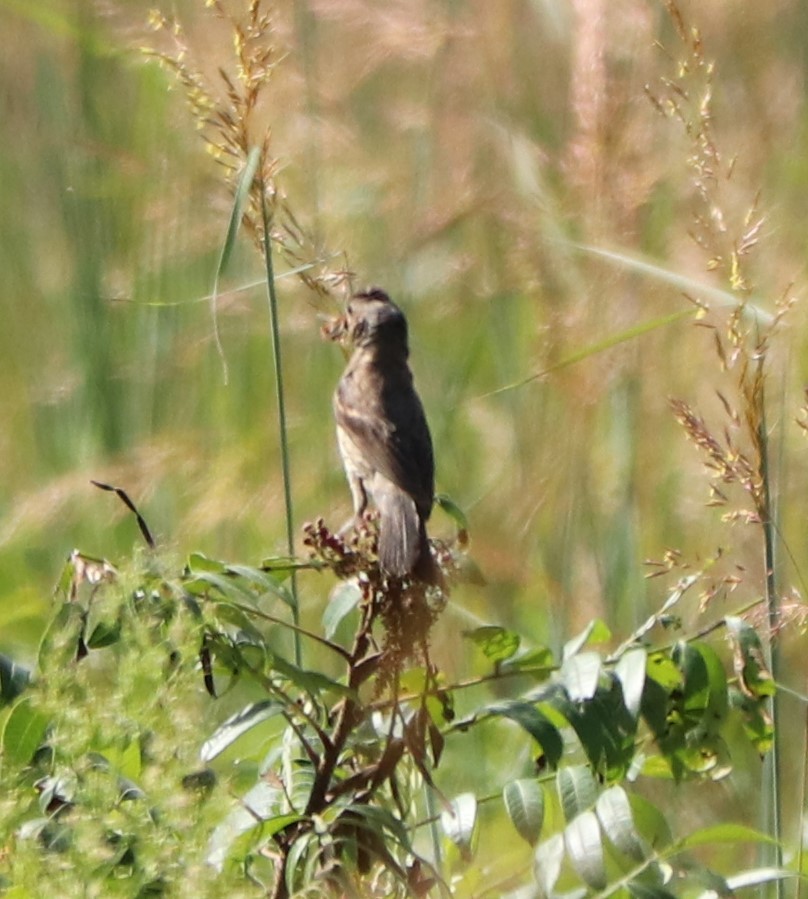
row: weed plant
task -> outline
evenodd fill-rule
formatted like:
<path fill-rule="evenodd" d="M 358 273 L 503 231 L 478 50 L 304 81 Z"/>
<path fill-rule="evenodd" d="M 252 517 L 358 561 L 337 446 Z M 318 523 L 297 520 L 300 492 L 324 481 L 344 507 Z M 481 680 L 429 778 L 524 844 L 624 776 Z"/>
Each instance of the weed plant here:
<path fill-rule="evenodd" d="M 801 314 L 780 274 L 757 189 L 749 189 L 736 122 L 718 99 L 724 83 L 695 21 L 718 13 L 627 2 L 620 17 L 595 0 L 575 0 L 564 17 L 511 2 L 469 13 L 451 3 L 294 5 L 216 0 L 177 19 L 153 11 L 147 52 L 169 76 L 137 70 L 148 108 L 126 133 L 87 111 L 82 138 L 107 148 L 166 104 L 166 84 L 178 87 L 223 179 L 208 175 L 200 200 L 181 196 L 195 181 L 163 182 L 131 205 L 171 247 L 138 230 L 104 195 L 104 163 L 91 155 L 59 163 L 66 234 L 53 256 L 73 260 L 63 349 L 47 362 L 57 395 L 35 413 L 12 456 L 34 447 L 53 454 L 53 478 L 9 507 L 4 542 L 38 524 L 105 546 L 118 539 L 104 527 L 74 528 L 69 507 L 86 466 L 122 499 L 120 532 L 138 522 L 145 547 L 111 561 L 71 552 L 35 659 L 18 649 L 0 657 L 0 887 L 9 895 L 589 895 L 676 896 L 784 887 L 803 867 L 794 825 L 802 799 L 781 787 L 802 765 L 781 747 L 803 742 L 781 704 L 805 705 L 790 675 L 788 634 L 802 628 L 801 557 L 785 495 L 800 495 L 791 434 L 808 416 L 792 399 L 795 366 L 786 335 L 800 332 Z M 407 297 L 444 490 L 433 527 L 445 588 L 383 578 L 376 563 L 373 522 L 349 541 L 331 531 L 342 486 L 326 411 L 338 364 L 317 339 L 319 314 L 333 311 L 370 267 L 395 295 Z M 77 104 L 90 105 L 105 88 L 102 25 L 78 20 Z M 195 532 L 204 551 L 180 552 L 153 536 L 132 502 L 133 486 L 184 547 Z M 165 257 L 197 259 L 213 277 L 163 268 Z M 544 55 L 527 52 L 538 16 L 550 35 Z M 265 291 L 267 328 L 242 298 Z M 229 206 L 204 209 L 219 180 L 228 186 Z M 108 24 L 130 34 L 132 12 L 121 4 Z M 536 109 L 537 84 L 564 100 Z M 698 453 L 680 457 L 676 421 Z M 201 484 L 191 501 L 175 487 L 180 478 Z M 5 607 L 22 606 L 23 588 L 8 588 Z M 192 158 L 179 129 L 165 138 Z M 130 392 L 120 359 L 139 370 Z M 278 545 L 257 562 L 270 531 Z M 682 258 L 675 270 L 650 259 Z M 48 264 L 37 282 L 47 295 Z"/>

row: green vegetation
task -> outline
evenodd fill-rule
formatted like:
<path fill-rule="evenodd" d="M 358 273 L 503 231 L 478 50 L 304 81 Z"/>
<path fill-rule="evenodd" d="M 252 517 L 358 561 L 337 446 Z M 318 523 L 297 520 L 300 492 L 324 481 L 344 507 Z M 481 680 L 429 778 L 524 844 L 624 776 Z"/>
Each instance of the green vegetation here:
<path fill-rule="evenodd" d="M 805 746 L 801 638 L 805 609 L 803 342 L 808 332 L 795 281 L 805 263 L 801 222 L 804 13 L 792 3 L 744 10 L 583 0 L 562 4 L 422 2 L 182 2 L 148 17 L 138 3 L 1 3 L 8 49 L 0 66 L 9 111 L 0 159 L 6 212 L 0 249 L 6 277 L 0 401 L 0 895 L 712 896 L 752 889 L 799 893 Z M 347 544 L 333 533 L 351 508 L 334 440 L 329 400 L 343 360 L 318 334 L 352 287 L 382 283 L 410 316 L 413 367 L 433 430 L 441 498 L 429 526 L 449 587 L 384 582 L 375 563 L 372 527 Z"/>

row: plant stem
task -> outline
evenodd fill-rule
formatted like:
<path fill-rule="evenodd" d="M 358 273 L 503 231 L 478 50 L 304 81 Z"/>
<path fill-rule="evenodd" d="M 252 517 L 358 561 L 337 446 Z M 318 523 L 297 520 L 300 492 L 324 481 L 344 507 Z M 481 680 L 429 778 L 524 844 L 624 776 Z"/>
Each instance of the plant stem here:
<path fill-rule="evenodd" d="M 261 200 L 263 235 L 263 245 L 274 368 L 284 494 L 287 550 L 290 557 L 294 557 L 294 533 L 290 467 L 281 353 L 271 236 L 271 217 L 267 202 L 265 184 L 261 181 Z M 296 572 L 293 568 L 291 575 L 291 591 L 293 602 L 292 612 L 295 628 L 299 628 L 299 607 Z M 296 629 L 293 636 L 294 642 L 295 663 L 301 666 L 301 642 L 299 633 Z"/>
<path fill-rule="evenodd" d="M 776 683 L 780 678 L 779 649 L 776 637 L 780 622 L 780 610 L 776 584 L 775 532 L 774 511 L 772 501 L 768 438 L 766 425 L 765 392 L 761 385 L 757 441 L 759 449 L 762 486 L 764 552 L 765 580 L 769 627 L 769 665 L 772 677 Z M 766 760 L 766 773 L 768 788 L 763 794 L 769 798 L 765 812 L 769 830 L 776 843 L 773 848 L 774 864 L 778 867 L 782 867 L 782 818 L 780 784 L 781 780 L 779 744 L 780 740 L 779 719 L 779 702 L 776 693 L 771 700 L 771 711 L 774 733 L 772 748 Z M 776 896 L 780 899 L 785 895 L 782 880 L 778 880 L 775 886 Z"/>

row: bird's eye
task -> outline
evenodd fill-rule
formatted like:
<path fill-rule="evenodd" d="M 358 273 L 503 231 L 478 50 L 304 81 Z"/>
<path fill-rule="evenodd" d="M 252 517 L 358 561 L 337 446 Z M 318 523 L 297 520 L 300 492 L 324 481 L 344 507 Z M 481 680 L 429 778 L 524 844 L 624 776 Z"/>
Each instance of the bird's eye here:
<path fill-rule="evenodd" d="M 351 304 L 348 304 L 346 311 L 349 316 L 353 314 L 353 308 Z"/>

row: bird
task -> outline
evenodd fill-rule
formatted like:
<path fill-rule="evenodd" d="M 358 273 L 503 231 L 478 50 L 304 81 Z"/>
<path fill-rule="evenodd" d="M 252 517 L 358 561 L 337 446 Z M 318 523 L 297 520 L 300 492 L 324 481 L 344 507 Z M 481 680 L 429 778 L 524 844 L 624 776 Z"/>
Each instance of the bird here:
<path fill-rule="evenodd" d="M 330 339 L 346 341 L 352 352 L 332 398 L 338 444 L 353 501 L 353 524 L 360 521 L 371 500 L 379 512 L 378 561 L 383 574 L 397 578 L 414 577 L 429 583 L 440 583 L 440 572 L 431 552 L 425 527 L 434 503 L 434 458 L 432 440 L 421 400 L 416 392 L 409 363 L 408 328 L 404 313 L 381 288 L 373 287 L 355 294 L 348 303 L 344 313 L 323 331 Z"/>

